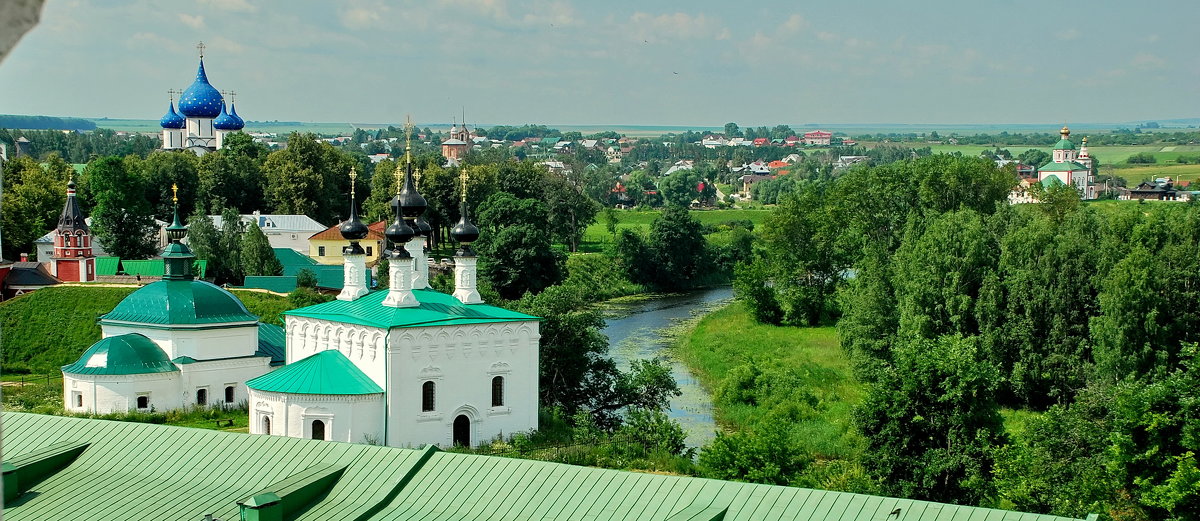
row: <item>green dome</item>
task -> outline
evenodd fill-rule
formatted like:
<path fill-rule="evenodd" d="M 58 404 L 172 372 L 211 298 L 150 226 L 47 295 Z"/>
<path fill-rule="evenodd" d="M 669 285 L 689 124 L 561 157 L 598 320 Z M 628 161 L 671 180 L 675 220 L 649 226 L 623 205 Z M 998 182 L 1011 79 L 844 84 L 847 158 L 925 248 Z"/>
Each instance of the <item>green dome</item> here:
<path fill-rule="evenodd" d="M 121 375 L 175 372 L 179 370 L 168 358 L 165 352 L 155 343 L 143 335 L 130 333 L 105 338 L 92 345 L 75 363 L 62 367 L 62 372 L 70 374 L 103 375 Z"/>
<path fill-rule="evenodd" d="M 1076 148 L 1073 142 L 1068 139 L 1062 139 L 1055 145 L 1054 150 L 1073 150 Z"/>
<path fill-rule="evenodd" d="M 225 290 L 208 282 L 193 280 L 161 280 L 142 287 L 124 299 L 109 313 L 101 317 L 101 323 L 119 322 L 169 326 L 174 325 L 203 325 L 242 322 L 257 322 L 258 318 L 250 313 L 236 296 Z"/>

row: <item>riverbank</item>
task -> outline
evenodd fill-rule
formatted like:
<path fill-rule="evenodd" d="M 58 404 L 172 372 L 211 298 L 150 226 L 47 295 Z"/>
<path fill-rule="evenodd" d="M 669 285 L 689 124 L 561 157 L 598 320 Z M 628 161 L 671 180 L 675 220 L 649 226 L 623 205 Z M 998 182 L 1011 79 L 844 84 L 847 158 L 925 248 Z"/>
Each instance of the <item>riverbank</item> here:
<path fill-rule="evenodd" d="M 818 461 L 845 460 L 856 462 L 861 452 L 861 439 L 852 426 L 852 409 L 863 399 L 862 386 L 854 376 L 851 363 L 840 345 L 835 327 L 804 328 L 773 326 L 756 323 L 741 303 L 736 301 L 702 318 L 692 330 L 680 335 L 673 347 L 676 355 L 712 394 L 716 420 L 725 432 L 757 431 L 778 423 L 787 425 L 797 448 Z"/>

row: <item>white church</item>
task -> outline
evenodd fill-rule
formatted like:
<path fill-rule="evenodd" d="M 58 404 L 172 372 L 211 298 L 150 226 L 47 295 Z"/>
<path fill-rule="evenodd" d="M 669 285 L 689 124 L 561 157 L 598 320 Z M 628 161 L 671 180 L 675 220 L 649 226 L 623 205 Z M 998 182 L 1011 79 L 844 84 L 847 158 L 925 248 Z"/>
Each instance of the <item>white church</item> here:
<path fill-rule="evenodd" d="M 194 280 L 190 269 L 194 256 L 182 242 L 187 230 L 176 220 L 168 230 L 171 241 L 163 253 L 166 277 L 134 292 L 100 320 L 104 337 L 72 364 L 64 367 L 64 402 L 68 411 L 105 413 L 138 410 L 145 411 L 249 403 L 249 433 L 411 447 L 426 445 L 475 445 L 538 427 L 538 318 L 483 303 L 475 285 L 475 257 L 470 246 L 480 233 L 469 221 L 465 204 L 451 236 L 463 245 L 455 254 L 455 292 L 446 294 L 430 289 L 422 223 L 426 202 L 415 188 L 410 161 L 403 185 L 393 202 L 397 217 L 385 233 L 395 247 L 390 253 L 390 288 L 369 292 L 365 252 L 357 242 L 367 235 L 367 227 L 358 219 L 353 190 L 350 217 L 339 230 L 352 244 L 343 250 L 346 285 L 337 300 L 285 312 L 284 354 L 272 349 L 260 331 L 277 326 L 260 325 L 233 294 L 206 282 Z"/>

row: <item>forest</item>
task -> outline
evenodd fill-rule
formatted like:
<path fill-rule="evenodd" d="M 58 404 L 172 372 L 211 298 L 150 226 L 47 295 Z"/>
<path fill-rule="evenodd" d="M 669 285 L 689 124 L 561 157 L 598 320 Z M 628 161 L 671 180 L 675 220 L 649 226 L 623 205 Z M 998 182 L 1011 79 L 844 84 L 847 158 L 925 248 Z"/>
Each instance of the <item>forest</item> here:
<path fill-rule="evenodd" d="M 735 289 L 759 322 L 800 327 L 834 323 L 866 394 L 852 417 L 864 443 L 859 463 L 884 494 L 1073 516 L 1101 513 L 1115 519 L 1195 519 L 1200 509 L 1200 393 L 1200 215 L 1197 204 L 1114 202 L 1082 204 L 1074 193 L 1046 194 L 1041 204 L 1012 206 L 1004 200 L 1015 179 L 988 160 L 938 155 L 852 170 L 837 178 L 814 176 L 798 183 L 764 224 L 753 262 L 739 267 Z"/>

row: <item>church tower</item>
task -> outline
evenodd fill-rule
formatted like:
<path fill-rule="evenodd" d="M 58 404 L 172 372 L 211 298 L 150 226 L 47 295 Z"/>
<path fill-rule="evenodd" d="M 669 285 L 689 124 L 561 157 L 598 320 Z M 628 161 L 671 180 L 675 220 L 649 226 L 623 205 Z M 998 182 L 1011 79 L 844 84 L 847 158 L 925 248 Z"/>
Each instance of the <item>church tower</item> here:
<path fill-rule="evenodd" d="M 57 226 L 52 266 L 54 275 L 63 281 L 76 282 L 95 281 L 95 258 L 92 251 L 90 232 L 76 199 L 76 186 L 72 178 L 67 187 L 67 200 Z"/>
<path fill-rule="evenodd" d="M 227 111 L 225 95 L 209 83 L 204 64 L 204 43 L 197 44 L 200 59 L 195 80 L 179 97 L 177 112 L 173 101 L 169 106 L 169 110 L 160 120 L 160 125 L 163 129 L 163 138 L 162 149 L 167 150 L 187 149 L 199 155 L 221 148 L 225 137 L 229 133 L 241 130 L 246 123 L 238 116 L 232 102 L 233 92 L 227 93 L 231 99 Z M 176 91 L 170 91 L 173 97 Z"/>

